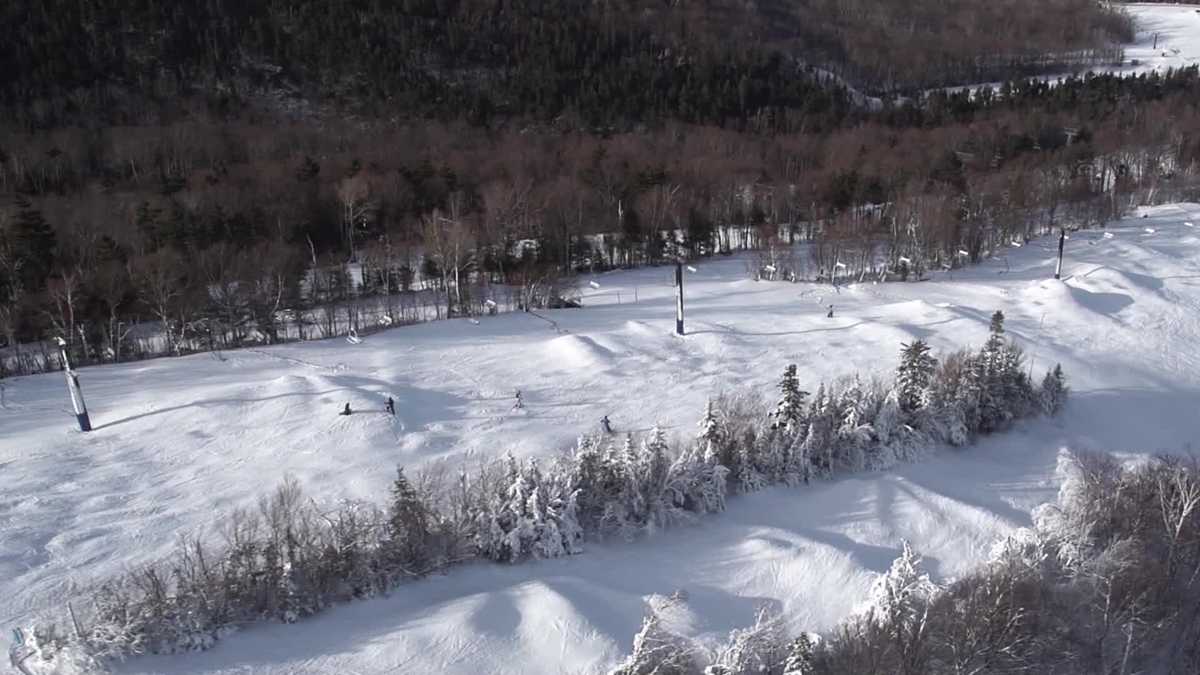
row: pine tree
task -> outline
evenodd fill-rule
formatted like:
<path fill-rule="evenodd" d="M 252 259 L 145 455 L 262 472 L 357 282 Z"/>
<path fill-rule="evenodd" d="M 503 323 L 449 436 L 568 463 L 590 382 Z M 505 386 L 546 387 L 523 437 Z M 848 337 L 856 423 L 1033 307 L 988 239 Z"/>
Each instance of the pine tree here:
<path fill-rule="evenodd" d="M 632 433 L 627 433 L 621 455 L 621 473 L 624 480 L 623 497 L 629 519 L 640 525 L 645 522 L 648 503 L 648 497 L 646 485 L 646 476 L 643 470 L 641 457 L 633 437 Z"/>
<path fill-rule="evenodd" d="M 668 454 L 670 450 L 664 431 L 656 424 L 643 443 L 643 449 L 642 453 L 645 463 L 644 467 L 648 482 L 652 485 L 661 487 L 665 480 L 669 466 Z"/>
<path fill-rule="evenodd" d="M 711 399 L 707 402 L 705 413 L 698 425 L 700 429 L 698 439 L 703 445 L 703 459 L 706 464 L 715 465 L 720 463 L 719 455 L 720 449 L 720 425 L 713 401 Z"/>
<path fill-rule="evenodd" d="M 749 443 L 741 443 L 737 449 L 737 460 L 733 469 L 737 480 L 738 491 L 744 494 L 762 490 L 767 484 L 754 458 L 754 446 Z"/>
<path fill-rule="evenodd" d="M 798 381 L 796 364 L 791 364 L 786 367 L 782 378 L 778 386 L 780 391 L 780 399 L 772 416 L 773 420 L 771 429 L 780 429 L 792 433 L 798 433 L 803 422 L 804 416 L 804 409 L 808 392 L 801 390 Z"/>
<path fill-rule="evenodd" d="M 527 549 L 530 555 L 535 558 L 550 558 L 561 557 L 567 553 L 548 489 L 543 475 L 536 459 L 530 459 L 526 471 L 526 482 L 529 487 L 529 495 L 526 501 L 525 512 L 528 524 L 527 529 L 530 533 Z"/>
<path fill-rule="evenodd" d="M 1004 336 L 1004 325 L 1005 317 L 1002 311 L 997 310 L 992 316 L 990 320 L 989 331 L 993 336 Z"/>
<path fill-rule="evenodd" d="M 1033 399 L 1033 392 L 1022 366 L 1023 354 L 1019 346 L 1004 338 L 1004 315 L 998 311 L 992 317 L 989 339 L 973 361 L 969 379 L 972 391 L 977 394 L 977 418 L 968 420 L 968 427 L 987 433 L 1001 429 L 1013 419 L 1027 414 Z"/>
<path fill-rule="evenodd" d="M 838 425 L 836 433 L 836 462 L 852 471 L 862 471 L 865 467 L 865 451 L 871 443 L 874 431 L 866 394 L 856 378 L 853 384 L 839 394 L 836 408 L 839 413 Z"/>
<path fill-rule="evenodd" d="M 669 449 L 664 432 L 656 425 L 643 443 L 640 455 L 642 477 L 646 492 L 645 497 L 647 504 L 647 527 L 652 528 L 662 527 L 668 524 L 673 508 L 666 495 L 669 474 L 670 470 Z"/>
<path fill-rule="evenodd" d="M 530 513 L 531 498 L 536 487 L 531 481 L 528 475 L 510 454 L 506 460 L 510 467 L 508 472 L 510 480 L 504 512 L 507 527 L 502 552 L 504 556 L 501 561 L 515 562 L 520 560 L 530 553 L 537 534 L 536 514 Z"/>
<path fill-rule="evenodd" d="M 571 491 L 569 487 L 563 486 L 554 495 L 550 504 L 549 514 L 556 524 L 558 533 L 561 539 L 563 553 L 573 555 L 582 552 L 582 543 L 584 535 L 584 530 L 579 521 L 578 514 L 578 490 Z"/>
<path fill-rule="evenodd" d="M 791 642 L 788 648 L 788 653 L 783 666 L 783 675 L 810 675 L 815 672 L 813 664 L 814 660 L 814 644 L 807 633 L 802 633 Z"/>
<path fill-rule="evenodd" d="M 815 468 L 821 475 L 827 475 L 832 472 L 833 466 L 832 455 L 834 448 L 834 437 L 837 426 L 836 415 L 831 397 L 827 395 L 824 383 L 822 383 L 810 404 L 807 419 L 807 433 L 801 447 L 803 454 L 809 466 L 804 468 L 809 473 Z"/>
<path fill-rule="evenodd" d="M 1006 421 L 1027 416 L 1037 408 L 1037 397 L 1024 366 L 1024 352 L 1015 342 L 1009 341 L 1002 348 L 999 361 L 999 376 L 1001 384 L 1000 394 L 1003 400 Z"/>
<path fill-rule="evenodd" d="M 603 455 L 595 438 L 585 436 L 578 440 L 572 465 L 574 470 L 570 480 L 571 485 L 576 494 L 577 517 L 586 529 L 598 529 L 607 498 L 603 489 L 606 469 Z"/>
<path fill-rule="evenodd" d="M 45 220 L 41 211 L 33 206 L 24 195 L 18 194 L 15 201 L 17 211 L 12 233 L 14 252 L 20 262 L 19 274 L 22 287 L 28 291 L 37 291 L 43 288 L 46 279 L 53 268 L 57 246 L 57 239 L 55 231 Z"/>
<path fill-rule="evenodd" d="M 928 401 L 928 390 L 938 362 L 929 354 L 930 349 L 924 341 L 916 340 L 911 343 L 902 345 L 901 361 L 897 370 L 896 385 L 902 410 L 910 413 L 924 406 Z"/>
<path fill-rule="evenodd" d="M 1049 415 L 1055 415 L 1059 413 L 1064 405 L 1069 392 L 1064 374 L 1059 363 L 1052 370 L 1048 371 L 1042 383 L 1040 394 L 1040 401 L 1043 411 Z"/>
<path fill-rule="evenodd" d="M 397 476 L 393 483 L 387 523 L 388 537 L 388 546 L 392 563 L 400 566 L 410 573 L 418 571 L 428 564 L 427 543 L 430 533 L 430 516 L 427 507 L 404 473 L 403 467 L 397 467 Z"/>
<path fill-rule="evenodd" d="M 981 352 L 971 356 L 967 363 L 962 384 L 957 393 L 959 406 L 962 411 L 967 429 L 972 432 L 989 431 L 993 420 L 997 415 L 997 406 L 991 395 L 993 388 L 992 382 L 994 370 L 992 366 L 992 355 L 986 346 Z"/>

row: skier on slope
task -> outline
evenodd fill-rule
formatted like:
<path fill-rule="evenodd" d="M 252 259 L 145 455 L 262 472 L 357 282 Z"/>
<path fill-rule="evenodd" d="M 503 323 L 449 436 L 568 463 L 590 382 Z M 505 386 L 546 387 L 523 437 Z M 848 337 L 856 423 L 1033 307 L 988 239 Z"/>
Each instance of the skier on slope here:
<path fill-rule="evenodd" d="M 601 425 L 605 433 L 609 434 L 613 433 L 611 426 L 610 421 L 607 415 L 604 415 L 601 420 Z"/>
<path fill-rule="evenodd" d="M 524 409 L 524 404 L 523 402 L 521 390 L 517 389 L 515 392 L 515 402 L 513 406 L 513 410 L 519 410 Z"/>
<path fill-rule="evenodd" d="M 344 408 L 340 415 L 344 416 L 348 416 L 352 414 L 350 403 L 346 403 Z"/>
<path fill-rule="evenodd" d="M 387 399 L 385 407 L 388 413 L 393 416 L 395 415 L 395 410 L 394 399 L 390 395 Z"/>
<path fill-rule="evenodd" d="M 831 304 L 828 311 L 827 318 L 833 318 L 834 316 L 834 306 Z"/>

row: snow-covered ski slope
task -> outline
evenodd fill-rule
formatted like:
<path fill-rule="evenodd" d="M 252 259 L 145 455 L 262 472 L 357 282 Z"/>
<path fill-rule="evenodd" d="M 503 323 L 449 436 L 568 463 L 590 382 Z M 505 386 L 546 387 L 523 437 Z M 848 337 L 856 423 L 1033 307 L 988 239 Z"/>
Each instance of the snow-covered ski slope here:
<path fill-rule="evenodd" d="M 1167 5 L 1156 3 L 1140 3 L 1124 5 L 1138 25 L 1134 44 L 1125 47 L 1126 64 L 1119 68 L 1105 68 L 1114 72 L 1136 72 L 1165 71 L 1170 68 L 1182 68 L 1200 63 L 1200 4 L 1182 5 Z M 1138 65 L 1131 64 L 1132 60 L 1138 60 Z M 1157 46 L 1154 40 L 1157 34 Z"/>
<path fill-rule="evenodd" d="M 168 554 L 178 532 L 197 531 L 234 506 L 249 505 L 290 471 L 318 501 L 349 497 L 383 501 L 396 464 L 416 465 L 465 453 L 544 455 L 563 449 L 607 413 L 618 431 L 645 430 L 657 422 L 690 436 L 710 393 L 749 386 L 770 395 L 785 364 L 796 362 L 805 384 L 851 372 L 889 372 L 902 342 L 924 337 L 939 351 L 983 342 L 992 310 L 1004 310 L 1009 332 L 1026 348 L 1036 374 L 1062 361 L 1075 393 L 1063 418 L 1031 422 L 965 451 L 948 451 L 890 473 L 855 476 L 796 490 L 776 489 L 732 500 L 726 514 L 632 543 L 592 544 L 581 557 L 512 566 L 472 565 L 400 588 L 389 598 L 341 606 L 295 626 L 258 626 L 198 655 L 141 659 L 122 667 L 129 673 L 594 673 L 627 650 L 647 597 L 685 589 L 695 616 L 686 631 L 714 635 L 749 623 L 762 602 L 785 608 L 804 629 L 826 629 L 851 610 L 907 537 L 941 578 L 962 573 L 982 558 L 1005 531 L 1029 523 L 1029 508 L 1052 497 L 1060 448 L 1087 447 L 1144 452 L 1182 449 L 1200 436 L 1200 205 L 1160 206 L 1102 231 L 1078 232 L 1068 242 L 1063 282 L 1052 280 L 1057 239 L 1034 241 L 977 267 L 918 283 L 831 286 L 750 281 L 743 258 L 701 262 L 687 280 L 688 336 L 675 337 L 672 268 L 598 275 L 586 309 L 457 320 L 385 331 L 354 345 L 338 340 L 85 369 L 80 374 L 96 431 L 77 432 L 61 374 L 8 380 L 0 427 L 0 623 L 5 630 L 63 596 L 68 588 Z M 396 398 L 397 418 L 382 413 L 388 395 Z M 515 388 L 522 390 L 525 410 L 512 410 Z M 347 401 L 358 412 L 347 418 L 336 414 Z"/>
<path fill-rule="evenodd" d="M 1134 18 L 1136 31 L 1134 42 L 1125 46 L 1123 64 L 1097 64 L 1084 71 L 1130 75 L 1154 72 L 1166 73 L 1169 69 L 1180 69 L 1200 63 L 1200 4 L 1123 3 L 1123 7 Z M 986 84 L 994 89 L 1001 87 L 1002 82 L 987 82 L 945 88 L 950 92 L 979 88 Z M 1079 73 L 1062 72 L 1042 75 L 1039 79 L 1051 82 Z"/>

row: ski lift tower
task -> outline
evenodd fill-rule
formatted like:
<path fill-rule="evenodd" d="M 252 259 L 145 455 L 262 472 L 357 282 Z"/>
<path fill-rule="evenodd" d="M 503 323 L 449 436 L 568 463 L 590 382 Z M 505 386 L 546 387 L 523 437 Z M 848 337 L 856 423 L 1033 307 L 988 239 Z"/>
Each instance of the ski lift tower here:
<path fill-rule="evenodd" d="M 1058 247 L 1058 259 L 1054 278 L 1057 280 L 1061 279 L 1061 275 L 1063 263 L 1064 247 L 1067 237 L 1065 228 L 1060 228 L 1060 237 Z"/>
<path fill-rule="evenodd" d="M 67 342 L 59 336 L 56 340 L 59 347 L 70 396 L 79 427 L 82 432 L 90 432 L 92 428 L 78 377 L 70 364 L 67 349 Z"/>
<path fill-rule="evenodd" d="M 684 322 L 683 282 L 685 266 L 688 272 L 693 273 L 697 272 L 696 268 L 685 264 L 683 257 L 677 257 L 676 262 L 675 282 L 676 290 L 676 308 L 677 312 L 676 321 L 676 334 L 681 336 L 685 335 Z"/>
<path fill-rule="evenodd" d="M 675 279 L 676 283 L 676 307 L 677 311 L 676 324 L 676 333 L 681 336 L 685 335 L 684 324 L 683 282 L 683 268 L 684 264 L 682 258 L 677 258 Z"/>

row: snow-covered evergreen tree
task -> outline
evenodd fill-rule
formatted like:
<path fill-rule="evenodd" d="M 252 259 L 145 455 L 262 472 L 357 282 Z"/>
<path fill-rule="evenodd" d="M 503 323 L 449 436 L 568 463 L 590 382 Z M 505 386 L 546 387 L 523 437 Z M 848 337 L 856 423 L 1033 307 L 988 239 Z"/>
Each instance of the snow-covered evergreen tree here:
<path fill-rule="evenodd" d="M 397 476 L 393 483 L 387 523 L 387 546 L 391 563 L 399 566 L 408 571 L 416 571 L 424 568 L 428 562 L 428 548 L 427 543 L 430 533 L 430 515 L 427 507 L 405 474 L 403 467 L 397 467 Z"/>
<path fill-rule="evenodd" d="M 553 558 L 565 555 L 566 551 L 558 527 L 557 521 L 553 518 L 550 510 L 551 502 L 546 483 L 536 459 L 530 459 L 525 470 L 525 484 L 528 490 L 524 511 L 526 524 L 525 528 L 529 535 L 527 541 L 523 541 L 522 555 L 528 555 L 534 558 Z"/>
<path fill-rule="evenodd" d="M 556 530 L 561 542 L 561 554 L 577 554 L 583 551 L 582 543 L 584 536 L 584 530 L 578 518 L 578 490 L 572 491 L 567 485 L 560 485 L 554 490 L 548 509 L 549 518 L 556 524 Z"/>
<path fill-rule="evenodd" d="M 897 462 L 911 461 L 917 457 L 921 449 L 931 444 L 927 433 L 905 423 L 899 400 L 899 393 L 895 388 L 887 393 L 879 407 L 873 427 L 875 435 L 875 446 L 869 454 L 867 465 L 868 470 L 881 470 L 893 467 Z M 930 420 L 928 415 L 922 415 L 922 424 L 929 424 Z M 922 413 L 935 412 L 932 408 L 924 408 Z"/>
<path fill-rule="evenodd" d="M 1064 405 L 1069 392 L 1065 377 L 1060 364 L 1056 364 L 1054 368 L 1048 371 L 1043 381 L 1039 395 L 1042 410 L 1049 415 L 1055 415 L 1059 413 Z"/>
<path fill-rule="evenodd" d="M 771 414 L 772 420 L 772 429 L 779 429 L 792 434 L 800 433 L 804 418 L 806 400 L 809 394 L 801 389 L 797 377 L 797 368 L 795 364 L 790 364 L 786 368 L 779 384 L 780 397 L 775 409 Z"/>
<path fill-rule="evenodd" d="M 802 632 L 789 645 L 783 667 L 783 675 L 811 675 L 815 672 L 814 663 L 815 644 L 808 634 Z"/>
<path fill-rule="evenodd" d="M 836 449 L 833 461 L 839 466 L 852 471 L 862 471 L 866 464 L 866 453 L 873 441 L 874 434 L 873 423 L 875 403 L 856 377 L 849 385 L 838 394 L 836 408 L 839 414 L 838 426 L 835 433 Z"/>
<path fill-rule="evenodd" d="M 620 470 L 624 480 L 624 487 L 622 494 L 626 509 L 628 519 L 634 523 L 641 524 L 645 522 L 648 504 L 650 498 L 647 477 L 643 470 L 643 462 L 638 448 L 630 432 L 625 439 L 621 454 L 621 465 Z"/>
<path fill-rule="evenodd" d="M 669 457 L 670 449 L 665 433 L 661 427 L 656 424 L 652 429 L 649 435 L 644 439 L 642 453 L 644 460 L 644 469 L 651 484 L 661 486 L 665 480 L 670 463 Z"/>
<path fill-rule="evenodd" d="M 900 400 L 900 394 L 898 389 L 893 388 L 887 392 L 878 410 L 873 427 L 876 439 L 880 446 L 888 447 L 896 435 L 898 435 L 903 424 Z"/>
<path fill-rule="evenodd" d="M 832 397 L 828 396 L 823 382 L 810 404 L 807 416 L 807 432 L 801 447 L 802 453 L 807 459 L 813 472 L 823 475 L 829 475 L 833 469 L 833 453 L 835 446 L 835 434 L 840 422 Z"/>
<path fill-rule="evenodd" d="M 929 346 L 923 340 L 915 340 L 911 343 L 902 345 L 901 358 L 896 377 L 896 388 L 898 392 L 900 405 L 904 412 L 911 413 L 926 405 L 929 399 L 929 389 L 937 362 L 930 354 Z"/>
<path fill-rule="evenodd" d="M 509 454 L 505 460 L 509 465 L 508 475 L 509 481 L 502 522 L 506 525 L 504 544 L 501 550 L 506 554 L 502 561 L 513 562 L 521 559 L 526 555 L 535 536 L 535 532 L 533 519 L 527 510 L 534 488 L 525 472 L 521 470 L 519 463 Z"/>
<path fill-rule="evenodd" d="M 671 463 L 669 456 L 670 449 L 663 431 L 657 424 L 644 440 L 640 455 L 640 472 L 642 476 L 647 506 L 646 527 L 651 530 L 664 527 L 678 519 L 673 498 L 669 493 L 668 486 Z"/>
<path fill-rule="evenodd" d="M 711 399 L 707 401 L 704 415 L 698 424 L 699 429 L 698 440 L 702 445 L 703 451 L 702 457 L 705 463 L 712 466 L 720 463 L 721 435 L 720 423 L 714 403 Z"/>
<path fill-rule="evenodd" d="M 991 336 L 1002 339 L 1004 332 L 1004 325 L 1005 317 L 1002 311 L 997 310 L 992 316 L 990 320 L 989 329 Z"/>
<path fill-rule="evenodd" d="M 1005 409 L 1005 422 L 1028 416 L 1036 411 L 1038 404 L 1037 396 L 1024 366 L 1024 352 L 1015 342 L 1008 341 L 1001 350 L 999 360 L 1000 395 Z"/>
<path fill-rule="evenodd" d="M 755 445 L 751 443 L 742 443 L 737 446 L 735 468 L 730 471 L 736 471 L 737 491 L 744 494 L 763 490 L 767 483 L 758 465 L 755 455 Z"/>
<path fill-rule="evenodd" d="M 603 489 L 606 474 L 605 457 L 596 438 L 586 436 L 578 439 L 572 462 L 573 474 L 570 478 L 570 483 L 576 494 L 577 515 L 582 526 L 587 530 L 598 531 L 608 498 Z"/>
<path fill-rule="evenodd" d="M 727 481 L 729 470 L 721 465 L 711 465 L 706 462 L 704 471 L 699 484 L 703 512 L 714 513 L 724 511 L 726 507 L 726 496 L 728 492 Z"/>

